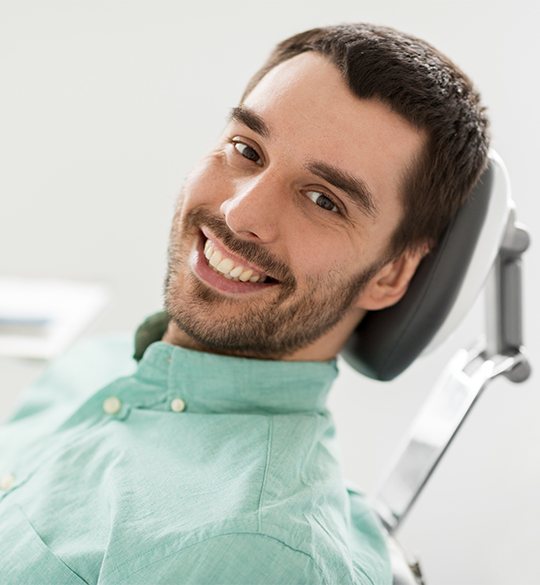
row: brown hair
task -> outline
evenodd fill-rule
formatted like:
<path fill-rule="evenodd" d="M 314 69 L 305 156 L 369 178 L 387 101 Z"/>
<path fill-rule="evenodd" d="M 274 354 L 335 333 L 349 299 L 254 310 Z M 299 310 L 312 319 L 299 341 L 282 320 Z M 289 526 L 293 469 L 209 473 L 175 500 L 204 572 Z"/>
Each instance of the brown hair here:
<path fill-rule="evenodd" d="M 437 242 L 444 229 L 466 199 L 486 166 L 489 142 L 488 121 L 478 93 L 467 76 L 446 57 L 425 41 L 390 28 L 363 23 L 355 23 L 311 29 L 288 38 L 278 44 L 265 63 L 250 80 L 241 99 L 241 103 L 267 72 L 280 63 L 306 51 L 316 51 L 326 56 L 338 67 L 350 89 L 361 99 L 379 99 L 417 128 L 426 130 L 428 136 L 425 148 L 410 170 L 403 186 L 402 200 L 405 214 L 402 221 L 393 235 L 389 251 L 391 256 L 396 256 L 406 249 Z"/>

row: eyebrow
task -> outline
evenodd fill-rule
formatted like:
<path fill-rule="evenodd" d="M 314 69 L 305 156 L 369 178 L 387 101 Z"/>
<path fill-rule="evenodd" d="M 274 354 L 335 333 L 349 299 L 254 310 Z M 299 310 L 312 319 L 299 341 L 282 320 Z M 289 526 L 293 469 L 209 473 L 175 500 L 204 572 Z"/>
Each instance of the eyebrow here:
<path fill-rule="evenodd" d="M 320 177 L 329 183 L 346 193 L 350 201 L 363 213 L 373 218 L 375 218 L 379 213 L 373 194 L 364 181 L 341 169 L 324 161 L 310 160 L 303 166 L 306 170 Z M 239 106 L 231 108 L 229 120 L 233 120 L 243 124 L 259 135 L 265 138 L 270 138 L 271 133 L 269 127 L 260 115 L 245 106 Z"/>
<path fill-rule="evenodd" d="M 238 106 L 231 109 L 229 117 L 229 121 L 233 120 L 242 123 L 255 132 L 266 138 L 270 138 L 270 131 L 268 126 L 261 116 L 257 114 L 252 110 L 244 106 Z"/>

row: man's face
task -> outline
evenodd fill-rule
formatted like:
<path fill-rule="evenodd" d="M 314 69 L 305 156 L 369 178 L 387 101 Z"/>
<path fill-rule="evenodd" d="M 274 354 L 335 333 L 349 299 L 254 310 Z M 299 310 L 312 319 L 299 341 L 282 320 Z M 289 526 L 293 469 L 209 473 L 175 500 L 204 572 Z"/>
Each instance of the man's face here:
<path fill-rule="evenodd" d="M 406 173 L 423 146 L 424 136 L 384 105 L 373 100 L 360 100 L 350 92 L 336 67 L 322 56 L 309 52 L 290 59 L 271 70 L 252 91 L 232 117 L 216 146 L 188 176 L 179 199 L 171 230 L 164 301 L 180 343 L 211 352 L 265 359 L 321 359 L 334 356 L 366 311 L 365 298 L 385 263 L 390 239 L 401 218 L 400 190 Z M 222 254 L 211 259 L 219 272 L 229 272 L 229 279 L 210 268 L 204 252 L 207 239 L 214 245 L 206 251 L 219 250 Z M 273 277 L 266 283 L 243 281 L 260 273 Z"/>

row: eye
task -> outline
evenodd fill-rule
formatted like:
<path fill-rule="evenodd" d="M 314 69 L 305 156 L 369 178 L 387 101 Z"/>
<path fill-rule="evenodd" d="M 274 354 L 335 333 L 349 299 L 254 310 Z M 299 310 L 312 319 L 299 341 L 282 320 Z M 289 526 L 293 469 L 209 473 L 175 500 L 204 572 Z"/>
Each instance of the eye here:
<path fill-rule="evenodd" d="M 315 203 L 324 209 L 336 213 L 340 213 L 340 209 L 328 196 L 321 192 L 315 191 L 306 191 L 308 197 Z"/>
<path fill-rule="evenodd" d="M 238 153 L 245 158 L 256 163 L 257 165 L 262 166 L 262 162 L 261 158 L 255 149 L 250 146 L 242 141 L 233 139 L 232 142 L 233 146 Z"/>

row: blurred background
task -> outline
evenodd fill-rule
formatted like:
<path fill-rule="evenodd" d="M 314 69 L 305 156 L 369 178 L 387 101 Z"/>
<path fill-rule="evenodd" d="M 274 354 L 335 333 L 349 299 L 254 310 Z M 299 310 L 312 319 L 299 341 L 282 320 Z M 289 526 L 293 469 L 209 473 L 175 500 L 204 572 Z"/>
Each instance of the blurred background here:
<path fill-rule="evenodd" d="M 0 277 L 55 277 L 106 285 L 110 295 L 108 304 L 80 337 L 132 332 L 147 315 L 161 309 L 168 234 L 175 200 L 186 175 L 221 133 L 229 108 L 236 104 L 247 80 L 279 40 L 310 27 L 360 20 L 392 26 L 426 39 L 449 56 L 476 82 L 488 107 L 492 123 L 493 144 L 508 166 L 518 218 L 529 227 L 534 245 L 525 256 L 525 339 L 533 365 L 533 376 L 522 386 L 501 379 L 488 386 L 397 536 L 406 549 L 419 558 L 429 585 L 539 585 L 540 569 L 537 563 L 540 479 L 540 394 L 537 389 L 540 348 L 540 323 L 533 299 L 540 297 L 540 283 L 534 270 L 539 264 L 540 207 L 535 176 L 540 128 L 538 71 L 540 3 L 531 1 L 410 0 L 406 2 L 332 0 L 198 2 L 94 0 L 0 1 L 0 6 Z M 478 300 L 460 329 L 434 353 L 417 361 L 407 372 L 389 384 L 364 379 L 339 358 L 340 375 L 330 395 L 346 477 L 368 493 L 373 491 L 444 365 L 459 347 L 471 345 L 483 325 L 483 300 Z M 0 413 L 3 419 L 12 409 L 18 396 L 46 368 L 46 360 L 0 358 Z"/>

